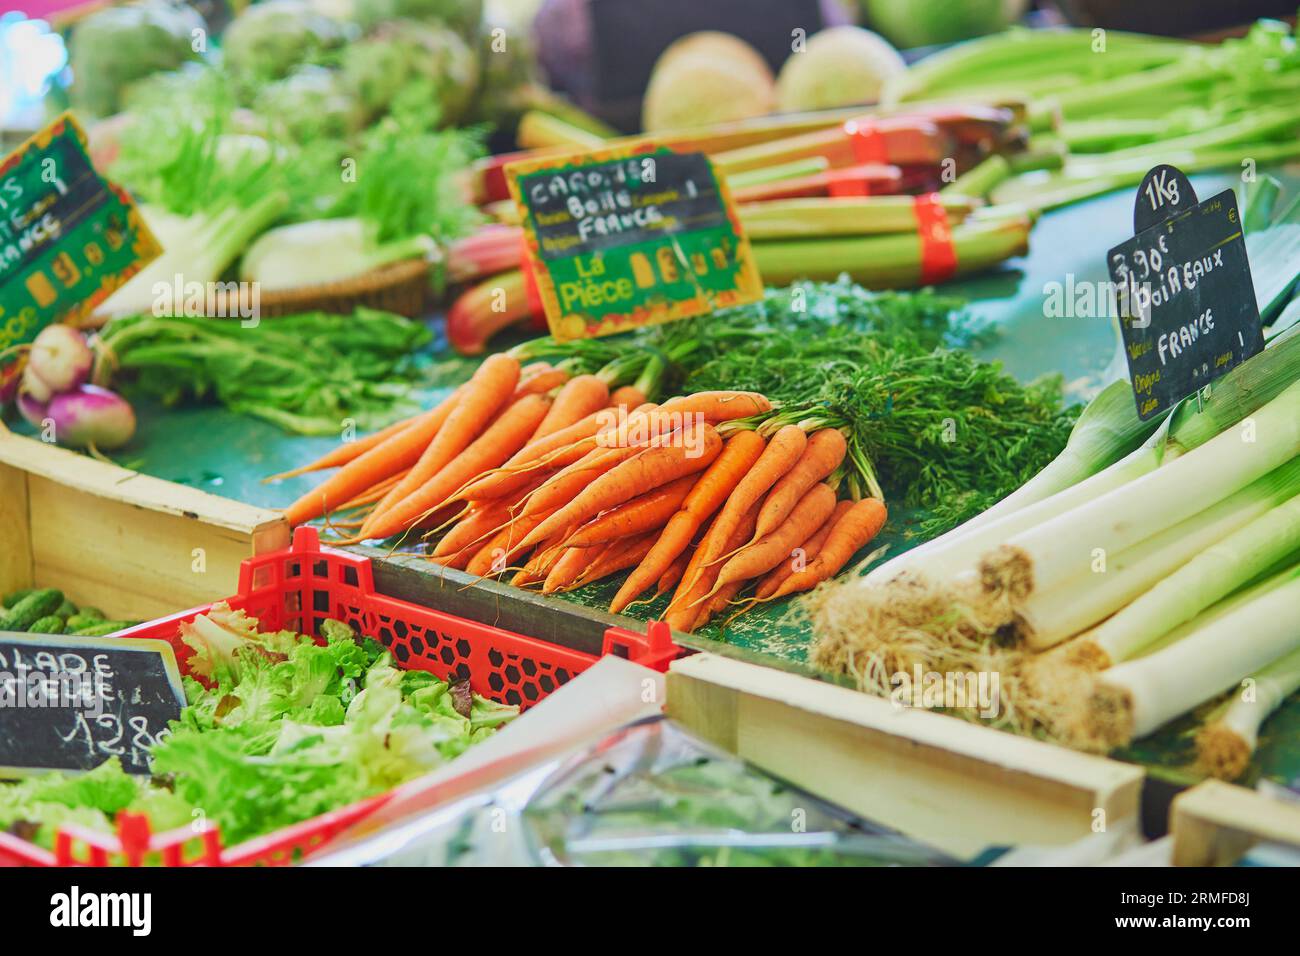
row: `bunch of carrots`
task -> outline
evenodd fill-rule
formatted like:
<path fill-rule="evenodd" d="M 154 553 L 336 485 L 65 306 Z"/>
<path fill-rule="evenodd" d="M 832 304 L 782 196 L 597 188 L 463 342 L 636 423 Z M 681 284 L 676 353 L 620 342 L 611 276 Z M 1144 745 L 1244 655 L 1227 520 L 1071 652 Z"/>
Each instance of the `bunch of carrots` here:
<path fill-rule="evenodd" d="M 632 385 L 611 392 L 599 375 L 575 375 L 539 362 L 525 367 L 509 355 L 493 355 L 440 406 L 346 446 L 279 478 L 337 467 L 336 473 L 292 504 L 285 514 L 294 525 L 328 515 L 334 527 L 355 530 L 350 540 L 380 539 L 415 531 L 437 540 L 429 560 L 480 576 L 509 574 L 511 583 L 552 593 L 572 589 L 632 569 L 610 606 L 616 614 L 654 588 L 653 598 L 676 589 L 664 617 L 677 630 L 692 631 L 734 603 L 752 585 L 751 604 L 803 591 L 836 574 L 882 528 L 887 512 L 878 498 L 838 502 L 834 484 L 847 448 L 840 431 L 785 425 L 766 437 L 762 425 L 774 406 L 758 392 L 716 391 L 677 396 L 656 405 Z"/>

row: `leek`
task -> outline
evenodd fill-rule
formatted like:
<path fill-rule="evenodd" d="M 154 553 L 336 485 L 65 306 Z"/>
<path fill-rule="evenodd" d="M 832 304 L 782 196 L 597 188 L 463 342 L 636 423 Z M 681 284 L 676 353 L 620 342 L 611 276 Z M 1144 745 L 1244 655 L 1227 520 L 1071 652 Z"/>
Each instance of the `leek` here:
<path fill-rule="evenodd" d="M 1014 537 L 981 561 L 980 572 L 986 591 L 1006 594 L 1019 603 L 1038 590 L 1047 590 L 1068 579 L 1073 566 L 1071 551 L 1060 547 L 1061 542 L 1085 542 L 1112 555 L 1139 542 L 1158 529 L 1168 528 L 1225 498 L 1300 454 L 1300 382 L 1294 383 L 1256 413 L 1253 420 L 1260 440 L 1248 439 L 1233 429 L 1220 433 L 1199 448 L 1122 487 Z"/>
<path fill-rule="evenodd" d="M 1086 639 L 1101 660 L 1124 661 L 1152 641 L 1224 597 L 1300 547 L 1300 457 L 1205 510 L 1109 558 L 1100 572 L 1091 570 L 1091 549 L 1078 554 L 1079 570 L 1066 584 L 1031 596 L 1018 611 L 1017 634 L 1030 650 L 1042 651 L 1102 621 Z"/>
<path fill-rule="evenodd" d="M 914 197 L 886 195 L 860 198 L 810 198 L 778 199 L 756 203 L 746 203 L 738 206 L 738 215 L 748 237 L 753 240 L 902 233 L 915 233 L 917 226 Z M 942 197 L 940 201 L 950 222 L 961 222 L 972 210 L 972 202 L 960 194 Z"/>
<path fill-rule="evenodd" d="M 1175 717 L 1203 703 L 1300 647 L 1300 630 L 1294 624 L 1294 608 L 1300 605 L 1300 566 L 1283 571 L 1262 594 L 1191 628 L 1185 637 L 1155 653 L 1104 670 L 1085 702 L 1077 726 L 1084 742 L 1112 749 L 1148 734 Z"/>
<path fill-rule="evenodd" d="M 1300 689 L 1300 648 L 1248 678 L 1250 690 L 1237 696 L 1218 718 L 1207 723 L 1197 736 L 1198 765 L 1206 772 L 1221 779 L 1232 780 L 1243 774 L 1257 745 L 1261 725 L 1289 696 Z"/>

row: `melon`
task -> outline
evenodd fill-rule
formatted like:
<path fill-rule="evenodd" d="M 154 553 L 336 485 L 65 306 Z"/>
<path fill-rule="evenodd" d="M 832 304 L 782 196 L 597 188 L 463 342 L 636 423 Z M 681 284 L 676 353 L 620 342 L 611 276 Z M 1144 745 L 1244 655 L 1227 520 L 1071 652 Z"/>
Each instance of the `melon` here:
<path fill-rule="evenodd" d="M 811 37 L 804 50 L 791 53 L 782 68 L 777 81 L 777 102 L 779 110 L 787 112 L 827 109 L 877 101 L 882 87 L 887 79 L 906 70 L 906 64 L 897 51 L 878 34 L 856 26 L 840 26 L 821 31 Z"/>
<path fill-rule="evenodd" d="M 768 64 L 753 47 L 736 37 L 721 32 L 706 31 L 684 36 L 666 48 L 656 62 L 643 100 L 642 127 L 649 132 L 735 121 L 770 114 L 775 106 L 775 82 Z"/>

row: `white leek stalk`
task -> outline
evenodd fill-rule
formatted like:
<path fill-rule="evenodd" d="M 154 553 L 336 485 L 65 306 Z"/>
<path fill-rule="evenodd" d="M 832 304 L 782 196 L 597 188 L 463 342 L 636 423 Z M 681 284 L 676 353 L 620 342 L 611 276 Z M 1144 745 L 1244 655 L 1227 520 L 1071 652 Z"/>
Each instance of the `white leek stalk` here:
<path fill-rule="evenodd" d="M 1247 679 L 1243 688 L 1217 719 L 1208 722 L 1197 736 L 1198 763 L 1205 772 L 1220 779 L 1232 780 L 1244 773 L 1256 748 L 1261 725 L 1288 697 L 1300 689 L 1300 648 Z"/>
<path fill-rule="evenodd" d="M 1132 653 L 1221 599 L 1300 547 L 1300 458 L 1295 459 L 1218 503 L 1116 555 L 1108 555 L 1096 573 L 1090 567 L 1093 560 L 1087 551 L 1076 556 L 1081 570 L 1062 586 L 1033 593 L 1018 611 L 1017 631 L 1029 649 L 1041 652 L 1104 620 L 1089 637 L 1110 663 L 1128 659 Z"/>
<path fill-rule="evenodd" d="M 1021 496 L 1014 504 L 1007 504 L 1036 481 L 1038 477 L 1001 502 L 962 525 L 875 568 L 859 582 L 868 586 L 880 584 L 906 570 L 920 569 L 935 580 L 968 569 L 988 550 L 1018 534 L 1122 486 L 1156 469 L 1160 463 L 1165 433 L 1162 429 L 1142 446 L 1097 473 L 1037 500 L 1034 495 Z"/>
<path fill-rule="evenodd" d="M 1209 547 L 1167 577 L 1140 591 L 1134 601 L 1094 629 L 1087 639 L 1112 662 L 1124 661 L 1159 637 L 1197 615 L 1300 548 L 1300 494 L 1274 507 Z M 1298 458 L 1289 468 L 1294 475 L 1300 462 Z"/>
<path fill-rule="evenodd" d="M 1205 702 L 1300 647 L 1300 630 L 1295 623 L 1295 608 L 1300 605 L 1300 568 L 1293 568 L 1281 574 L 1281 583 L 1229 612 L 1192 627 L 1185 637 L 1159 651 L 1103 671 L 1087 700 L 1081 727 L 1089 740 L 1108 748 L 1124 745 Z"/>
<path fill-rule="evenodd" d="M 1187 454 L 1128 484 L 1014 537 L 980 561 L 980 576 L 987 590 L 1022 602 L 1036 591 L 1050 589 L 1067 581 L 1077 568 L 1079 548 L 1089 553 L 1098 547 L 1113 555 L 1215 504 L 1300 454 L 1300 382 L 1296 382 L 1254 414 L 1252 430 L 1228 429 Z"/>

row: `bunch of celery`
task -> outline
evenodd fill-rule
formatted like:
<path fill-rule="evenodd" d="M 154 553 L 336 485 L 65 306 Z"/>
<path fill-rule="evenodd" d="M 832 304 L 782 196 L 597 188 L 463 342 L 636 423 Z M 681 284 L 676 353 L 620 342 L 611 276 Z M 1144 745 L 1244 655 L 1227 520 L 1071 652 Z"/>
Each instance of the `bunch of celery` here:
<path fill-rule="evenodd" d="M 1240 165 L 1248 159 L 1260 165 L 1299 156 L 1300 107 L 1295 100 L 1300 87 L 1300 57 L 1291 28 L 1279 21 L 1262 20 L 1244 37 L 1213 46 L 1107 31 L 1101 37 L 1088 30 L 1035 31 L 1013 30 L 961 44 L 919 62 L 888 85 L 883 96 L 894 103 L 960 95 L 1029 97 L 1030 150 L 1047 141 L 1070 150 L 1062 170 L 1014 175 L 992 191 L 992 200 L 1042 210 L 1136 183 L 1153 164 L 1172 163 L 1189 172 Z"/>

